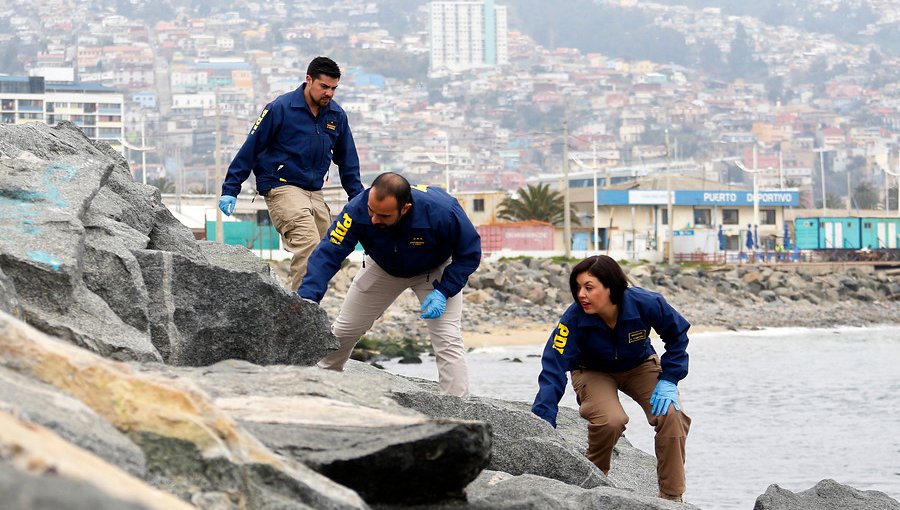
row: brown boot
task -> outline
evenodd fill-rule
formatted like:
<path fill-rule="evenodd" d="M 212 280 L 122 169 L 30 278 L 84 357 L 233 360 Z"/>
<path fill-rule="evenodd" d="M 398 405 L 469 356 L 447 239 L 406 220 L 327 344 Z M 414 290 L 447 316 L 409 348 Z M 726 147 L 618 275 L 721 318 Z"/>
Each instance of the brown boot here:
<path fill-rule="evenodd" d="M 659 498 L 663 499 L 680 503 L 683 503 L 683 499 L 681 495 L 672 495 L 664 493 L 660 491 L 658 495 Z"/>

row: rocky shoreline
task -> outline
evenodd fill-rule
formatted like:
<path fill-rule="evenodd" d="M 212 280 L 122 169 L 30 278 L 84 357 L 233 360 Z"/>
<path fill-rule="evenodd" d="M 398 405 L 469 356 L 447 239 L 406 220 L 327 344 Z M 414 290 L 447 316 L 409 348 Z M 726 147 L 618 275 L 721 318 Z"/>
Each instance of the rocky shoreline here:
<path fill-rule="evenodd" d="M 609 478 L 583 456 L 588 432 L 576 409 L 562 408 L 556 430 L 530 412 L 527 404 L 474 396 L 462 398 L 441 394 L 435 382 L 397 376 L 353 360 L 341 374 L 312 366 L 337 346 L 325 309 L 303 301 L 277 281 L 269 267 L 244 248 L 197 241 L 162 205 L 158 190 L 134 182 L 123 158 L 104 144 L 93 144 L 74 125 L 0 125 L 0 507 L 4 510 L 154 510 L 457 509 L 486 510 L 617 508 L 627 510 L 697 508 L 657 499 L 654 457 L 619 439 Z M 863 491 L 825 479 L 810 490 L 794 493 L 773 485 L 755 502 L 758 510 L 831 508 L 900 510 L 900 503 L 877 491 Z M 530 262 L 498 268 L 524 285 L 512 287 L 486 272 L 475 277 L 469 296 L 508 300 L 499 319 L 511 326 L 531 308 L 555 317 L 557 303 L 528 290 L 566 273 L 564 265 L 541 282 Z M 419 316 L 403 304 L 378 326 L 392 325 L 394 314 Z M 492 284 L 520 290 L 494 298 Z M 338 287 L 349 282 L 349 270 L 328 299 L 339 304 Z M 473 317 L 489 318 L 490 308 L 473 307 Z M 851 295 L 865 296 L 870 284 L 860 284 Z M 842 280 L 839 297 L 855 284 Z M 685 290 L 691 283 L 682 276 L 676 285 Z M 675 275 L 658 274 L 662 283 Z"/>
<path fill-rule="evenodd" d="M 825 328 L 842 326 L 859 327 L 900 324 L 900 268 L 878 269 L 871 265 L 805 264 L 678 266 L 622 263 L 633 285 L 659 292 L 690 321 L 695 331 L 705 329 L 748 330 L 787 327 Z M 519 258 L 482 263 L 463 292 L 465 301 L 463 331 L 492 335 L 520 324 L 544 324 L 543 331 L 546 335 L 572 300 L 568 285 L 569 274 L 576 261 L 559 262 L 553 259 Z M 412 351 L 429 351 L 426 326 L 417 318 L 418 303 L 412 292 L 405 292 L 385 313 L 366 336 L 356 357 L 366 359 L 366 350 L 384 350 L 391 357 Z M 336 316 L 353 276 L 360 264 L 350 263 L 341 269 L 329 285 L 329 290 L 321 304 L 331 318 Z M 287 264 L 271 264 L 280 280 L 286 281 Z"/>

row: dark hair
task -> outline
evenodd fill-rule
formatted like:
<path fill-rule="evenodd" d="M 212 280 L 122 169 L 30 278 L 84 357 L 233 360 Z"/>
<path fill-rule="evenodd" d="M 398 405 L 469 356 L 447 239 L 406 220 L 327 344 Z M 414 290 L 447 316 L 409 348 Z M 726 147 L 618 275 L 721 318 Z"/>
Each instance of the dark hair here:
<path fill-rule="evenodd" d="M 402 210 L 405 205 L 411 201 L 411 186 L 405 177 L 393 172 L 386 172 L 377 176 L 370 187 L 374 190 L 376 199 L 383 200 L 388 196 L 392 196 L 397 200 L 398 210 Z"/>
<path fill-rule="evenodd" d="M 625 291 L 629 284 L 628 279 L 621 267 L 615 260 L 608 256 L 602 255 L 589 257 L 576 264 L 572 270 L 569 281 L 571 292 L 574 300 L 578 302 L 578 286 L 577 277 L 584 272 L 588 272 L 595 277 L 604 286 L 610 290 L 610 301 L 614 304 L 619 304 Z"/>
<path fill-rule="evenodd" d="M 319 78 L 323 74 L 332 78 L 340 79 L 341 75 L 340 69 L 336 63 L 328 57 L 318 56 L 309 63 L 306 74 L 314 80 Z"/>

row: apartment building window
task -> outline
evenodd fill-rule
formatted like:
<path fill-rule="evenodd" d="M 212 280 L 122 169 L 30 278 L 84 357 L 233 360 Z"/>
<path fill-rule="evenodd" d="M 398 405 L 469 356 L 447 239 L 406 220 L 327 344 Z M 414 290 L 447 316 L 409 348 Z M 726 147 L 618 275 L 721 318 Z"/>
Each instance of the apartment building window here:
<path fill-rule="evenodd" d="M 473 202 L 473 211 L 476 212 L 484 212 L 485 208 L 484 207 L 484 199 L 474 199 Z"/>
<path fill-rule="evenodd" d="M 711 209 L 703 209 L 696 208 L 694 211 L 694 225 L 711 225 Z"/>
<path fill-rule="evenodd" d="M 725 225 L 739 225 L 739 218 L 738 209 L 723 209 L 722 214 L 722 223 Z"/>
<path fill-rule="evenodd" d="M 668 210 L 666 209 L 662 209 L 661 212 L 661 224 L 664 225 L 668 225 Z"/>
<path fill-rule="evenodd" d="M 776 225 L 776 211 L 773 209 L 761 209 L 760 211 L 761 225 Z"/>
<path fill-rule="evenodd" d="M 10 99 L 3 99 L 0 103 L 0 109 L 9 111 L 14 110 L 14 100 Z"/>
<path fill-rule="evenodd" d="M 105 139 L 118 138 L 121 134 L 119 128 L 99 128 L 98 133 L 99 133 L 99 137 Z"/>

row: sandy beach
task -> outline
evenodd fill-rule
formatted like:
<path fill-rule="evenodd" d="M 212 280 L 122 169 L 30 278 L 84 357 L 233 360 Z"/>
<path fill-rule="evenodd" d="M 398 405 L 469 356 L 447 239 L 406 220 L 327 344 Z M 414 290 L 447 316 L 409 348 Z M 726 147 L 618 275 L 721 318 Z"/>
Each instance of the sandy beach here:
<path fill-rule="evenodd" d="M 482 328 L 478 328 L 478 331 L 463 331 L 463 337 L 466 348 L 473 348 L 516 345 L 531 345 L 544 344 L 547 340 L 556 323 L 531 323 L 521 322 L 512 327 L 502 328 L 494 326 L 492 330 L 486 331 Z M 689 334 L 726 331 L 726 328 L 715 326 L 706 326 L 700 325 L 691 327 Z M 657 338 L 654 333 L 653 338 Z"/>

